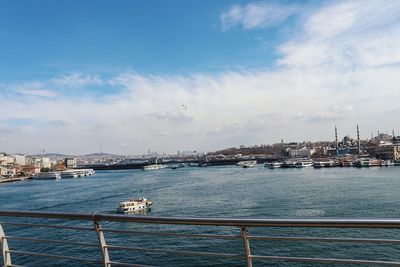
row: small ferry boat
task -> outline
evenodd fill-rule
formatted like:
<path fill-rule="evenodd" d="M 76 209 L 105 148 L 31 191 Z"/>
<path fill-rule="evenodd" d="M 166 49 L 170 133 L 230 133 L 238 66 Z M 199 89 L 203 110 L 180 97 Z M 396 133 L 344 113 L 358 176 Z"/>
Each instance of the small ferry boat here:
<path fill-rule="evenodd" d="M 381 161 L 376 159 L 362 158 L 355 162 L 354 166 L 359 168 L 364 167 L 376 167 L 381 166 Z"/>
<path fill-rule="evenodd" d="M 316 161 L 315 163 L 314 161 L 313 167 L 316 168 L 322 168 L 327 167 L 328 161 Z"/>
<path fill-rule="evenodd" d="M 150 209 L 150 206 L 154 203 L 145 198 L 142 197 L 136 200 L 134 199 L 130 199 L 129 201 L 124 201 L 119 203 L 117 209 L 118 212 L 122 213 L 126 213 L 142 211 L 148 209 Z"/>
<path fill-rule="evenodd" d="M 45 180 L 56 179 L 60 179 L 61 177 L 60 172 L 41 172 L 36 174 L 32 177 L 32 178 L 36 180 Z"/>
<path fill-rule="evenodd" d="M 161 164 L 153 164 L 145 166 L 144 165 L 143 170 L 156 170 L 166 168 L 166 166 Z"/>
<path fill-rule="evenodd" d="M 189 163 L 189 167 L 199 167 L 199 163 L 193 162 L 191 163 Z"/>
<path fill-rule="evenodd" d="M 340 161 L 340 166 L 343 167 L 352 167 L 354 163 L 354 160 L 349 159 L 345 159 L 345 160 Z"/>
<path fill-rule="evenodd" d="M 292 161 L 286 161 L 281 164 L 281 168 L 295 168 L 296 163 Z"/>
<path fill-rule="evenodd" d="M 170 166 L 171 169 L 176 169 L 186 167 L 186 164 L 184 163 L 178 163 L 180 164 L 175 164 Z"/>
<path fill-rule="evenodd" d="M 238 166 L 242 166 L 244 168 L 249 168 L 254 167 L 257 163 L 257 161 L 255 160 L 251 161 L 246 161 L 240 162 L 239 161 Z"/>
<path fill-rule="evenodd" d="M 270 163 L 266 163 L 264 166 L 265 167 L 269 167 L 267 168 L 271 169 L 281 168 L 282 163 L 280 162 L 274 162 Z"/>
<path fill-rule="evenodd" d="M 296 162 L 295 166 L 296 168 L 311 167 L 313 166 L 313 162 L 310 160 L 300 160 Z"/>
<path fill-rule="evenodd" d="M 385 166 L 386 167 L 391 166 L 395 166 L 395 163 L 393 161 L 389 160 L 384 160 L 383 162 L 382 160 L 381 166 Z"/>
<path fill-rule="evenodd" d="M 78 177 L 78 173 L 74 171 L 64 171 L 60 173 L 60 177 L 63 178 L 74 178 Z"/>

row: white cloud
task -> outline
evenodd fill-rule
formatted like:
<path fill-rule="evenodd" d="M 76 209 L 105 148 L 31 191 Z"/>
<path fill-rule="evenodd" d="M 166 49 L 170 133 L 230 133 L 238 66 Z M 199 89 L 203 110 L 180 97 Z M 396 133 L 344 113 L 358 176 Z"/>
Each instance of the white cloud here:
<path fill-rule="evenodd" d="M 2 133 L 1 146 L 7 151 L 36 151 L 44 147 L 49 151 L 80 153 L 98 151 L 102 141 L 104 151 L 129 154 L 144 152 L 148 149 L 169 152 L 180 150 L 195 150 L 202 151 L 248 144 L 257 144 L 279 142 L 281 138 L 287 141 L 332 139 L 334 125 L 338 126 L 340 132 L 354 132 L 355 124 L 359 122 L 362 136 L 367 137 L 371 131 L 396 128 L 398 106 L 400 77 L 400 27 L 399 23 L 400 5 L 399 1 L 338 1 L 310 11 L 304 16 L 297 33 L 278 47 L 281 55 L 276 68 L 244 71 L 229 71 L 212 74 L 194 73 L 187 75 L 144 75 L 133 72 L 123 72 L 106 79 L 97 75 L 87 75 L 79 74 L 63 76 L 40 82 L 25 83 L 22 87 L 2 93 L 0 121 L 20 118 L 48 123 L 13 126 L 1 124 Z M 244 28 L 265 27 L 286 16 L 270 21 L 262 2 L 229 8 L 221 20 L 224 29 L 239 26 Z M 88 87 L 105 86 L 116 89 L 113 94 L 105 94 L 95 97 L 89 94 L 71 95 L 64 88 L 81 88 L 83 93 Z M 39 90 L 50 90 L 58 93 L 58 97 L 36 97 L 47 93 Z M 26 90 L 32 92 L 14 94 Z"/>
<path fill-rule="evenodd" d="M 74 74 L 64 75 L 56 78 L 50 79 L 49 83 L 53 85 L 58 87 L 77 88 L 81 88 L 86 86 L 97 85 L 101 85 L 103 82 L 101 78 L 99 76 L 95 75 L 83 75 L 79 73 L 72 73 Z"/>
<path fill-rule="evenodd" d="M 278 50 L 282 56 L 277 63 L 289 67 L 323 67 L 349 69 L 361 66 L 378 66 L 400 63 L 400 14 L 400 5 L 398 1 L 341 1 L 331 2 L 327 5 L 309 14 L 302 23 L 302 29 L 294 37 L 278 47 Z"/>
<path fill-rule="evenodd" d="M 268 2 L 264 1 L 265 2 L 259 2 L 249 3 L 243 6 L 239 5 L 234 5 L 220 15 L 220 21 L 222 30 L 227 30 L 234 27 L 240 26 L 246 29 L 269 27 L 273 26 L 283 21 L 296 12 L 296 8 L 293 6 L 285 6 L 276 4 L 272 4 Z"/>

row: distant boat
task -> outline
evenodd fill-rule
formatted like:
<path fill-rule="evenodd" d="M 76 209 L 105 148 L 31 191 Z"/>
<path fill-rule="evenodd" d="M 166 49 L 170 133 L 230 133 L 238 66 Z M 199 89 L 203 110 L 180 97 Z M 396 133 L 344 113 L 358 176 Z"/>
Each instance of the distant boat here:
<path fill-rule="evenodd" d="M 340 166 L 343 167 L 349 167 L 353 166 L 354 161 L 352 160 L 343 160 L 340 162 Z"/>
<path fill-rule="evenodd" d="M 145 166 L 144 165 L 143 170 L 147 171 L 150 170 L 157 170 L 161 169 L 166 168 L 166 166 L 161 164 L 152 164 L 150 165 Z"/>
<path fill-rule="evenodd" d="M 316 161 L 313 163 L 313 167 L 316 168 L 320 168 L 331 167 L 331 164 L 334 164 L 332 163 L 334 162 L 330 163 L 332 162 L 330 161 Z"/>
<path fill-rule="evenodd" d="M 190 165 L 188 166 L 193 167 L 199 167 L 199 163 L 192 163 L 194 162 L 188 164 Z"/>
<path fill-rule="evenodd" d="M 60 177 L 63 178 L 76 178 L 78 177 L 78 173 L 74 171 L 64 171 L 60 173 Z"/>
<path fill-rule="evenodd" d="M 35 174 L 33 177 L 33 179 L 38 180 L 45 180 L 56 179 L 60 179 L 61 177 L 60 172 L 42 172 Z"/>
<path fill-rule="evenodd" d="M 244 168 L 250 168 L 256 166 L 257 162 L 258 161 L 255 160 L 251 161 L 245 161 L 241 162 L 241 164 L 237 166 L 240 166 Z"/>
<path fill-rule="evenodd" d="M 313 166 L 313 162 L 310 160 L 300 160 L 296 162 L 295 166 L 296 168 L 311 167 Z"/>
<path fill-rule="evenodd" d="M 286 161 L 281 164 L 281 168 L 295 168 L 295 165 L 296 163 L 292 161 L 287 160 L 289 161 Z"/>
<path fill-rule="evenodd" d="M 186 164 L 184 163 L 181 163 L 177 164 L 170 166 L 171 169 L 176 169 L 186 167 Z"/>
<path fill-rule="evenodd" d="M 271 169 L 281 168 L 282 163 L 280 162 L 274 162 L 270 163 L 266 163 L 265 162 L 264 167 L 269 167 L 267 168 Z"/>
<path fill-rule="evenodd" d="M 395 163 L 393 161 L 387 160 L 386 161 L 382 161 L 381 165 L 384 166 L 388 167 L 389 166 L 395 166 Z"/>
<path fill-rule="evenodd" d="M 128 201 L 124 201 L 119 203 L 117 209 L 118 212 L 125 213 L 136 212 L 145 210 L 150 208 L 150 206 L 154 203 L 144 198 L 140 198 L 136 200 L 135 199 L 131 199 Z"/>
<path fill-rule="evenodd" d="M 376 159 L 375 159 L 364 158 L 357 160 L 354 165 L 355 166 L 360 168 L 363 167 L 376 167 L 381 166 L 381 161 Z"/>

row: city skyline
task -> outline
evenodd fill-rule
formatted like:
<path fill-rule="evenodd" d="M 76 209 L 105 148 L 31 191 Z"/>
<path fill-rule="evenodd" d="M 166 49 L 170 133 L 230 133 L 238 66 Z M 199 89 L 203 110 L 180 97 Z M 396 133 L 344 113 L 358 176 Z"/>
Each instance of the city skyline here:
<path fill-rule="evenodd" d="M 361 140 L 380 130 L 398 133 L 400 129 L 395 123 L 400 111 L 397 102 L 400 97 L 398 88 L 400 65 L 400 3 L 395 1 L 236 1 L 206 1 L 201 3 L 171 1 L 100 3 L 95 6 L 77 1 L 45 1 L 40 4 L 26 1 L 14 1 L 2 4 L 0 20 L 0 107 L 0 151 L 35 153 L 41 149 L 69 154 L 83 154 L 99 151 L 101 143 L 106 152 L 118 154 L 138 154 L 149 150 L 170 153 L 187 150 L 210 151 L 232 146 L 276 143 L 281 140 L 306 141 L 334 140 L 333 127 L 338 125 L 338 136 L 356 136 L 355 124 L 359 123 Z"/>

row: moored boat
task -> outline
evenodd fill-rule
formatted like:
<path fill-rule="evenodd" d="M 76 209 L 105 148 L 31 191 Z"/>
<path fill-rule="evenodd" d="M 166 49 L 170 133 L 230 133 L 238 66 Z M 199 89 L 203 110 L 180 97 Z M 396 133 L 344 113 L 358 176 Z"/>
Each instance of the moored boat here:
<path fill-rule="evenodd" d="M 391 166 L 395 166 L 395 163 L 393 161 L 389 160 L 385 160 L 381 162 L 381 166 L 385 166 L 386 167 Z"/>
<path fill-rule="evenodd" d="M 60 179 L 61 177 L 60 172 L 41 172 L 36 174 L 32 177 L 32 178 L 36 180 L 45 180 L 56 179 Z"/>
<path fill-rule="evenodd" d="M 311 167 L 313 166 L 313 162 L 310 160 L 300 160 L 296 162 L 295 166 L 296 168 Z"/>
<path fill-rule="evenodd" d="M 296 163 L 292 161 L 286 161 L 281 164 L 281 168 L 295 168 L 295 165 Z"/>
<path fill-rule="evenodd" d="M 251 161 L 245 161 L 240 165 L 244 168 L 249 168 L 254 167 L 257 163 L 257 161 L 255 160 Z"/>
<path fill-rule="evenodd" d="M 74 178 L 78 177 L 78 173 L 74 171 L 64 171 L 60 173 L 60 177 L 63 178 Z"/>
<path fill-rule="evenodd" d="M 267 165 L 267 163 L 263 166 L 268 167 L 269 167 L 269 169 L 281 168 L 282 163 L 280 162 L 273 162 Z"/>
<path fill-rule="evenodd" d="M 143 167 L 143 170 L 156 170 L 166 168 L 166 166 L 161 164 L 150 164 L 152 165 L 147 165 Z"/>
<path fill-rule="evenodd" d="M 356 167 L 360 167 L 358 168 L 365 167 L 376 167 L 381 166 L 381 160 L 366 158 L 362 158 L 358 160 L 354 163 L 355 168 Z"/>

